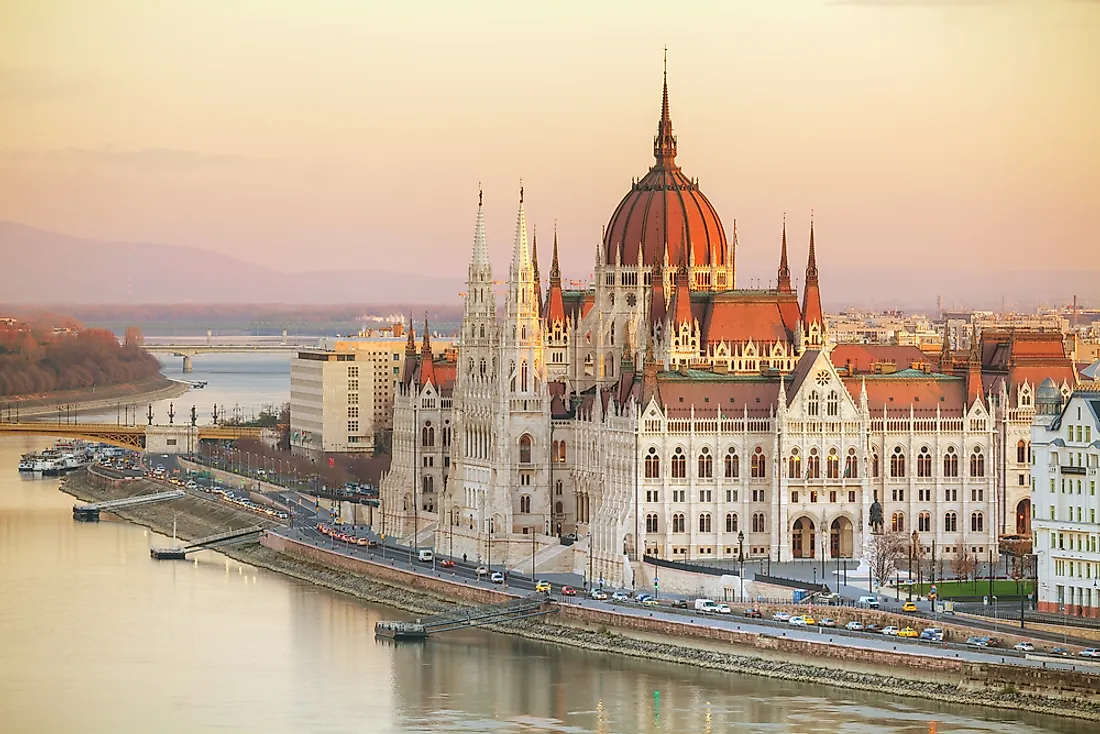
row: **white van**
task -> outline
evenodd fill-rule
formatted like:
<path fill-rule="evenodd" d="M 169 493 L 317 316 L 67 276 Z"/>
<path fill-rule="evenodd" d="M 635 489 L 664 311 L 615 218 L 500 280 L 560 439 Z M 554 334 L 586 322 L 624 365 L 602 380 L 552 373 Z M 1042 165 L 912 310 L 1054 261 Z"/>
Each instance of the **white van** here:
<path fill-rule="evenodd" d="M 432 562 L 434 558 L 434 554 L 432 550 L 426 549 L 418 550 L 417 557 L 420 562 Z"/>
<path fill-rule="evenodd" d="M 880 605 L 878 598 L 874 596 L 861 596 L 856 603 L 860 606 L 864 606 L 871 609 L 878 609 Z"/>
<path fill-rule="evenodd" d="M 710 612 L 715 613 L 719 611 L 719 606 L 714 600 L 700 598 L 695 600 L 694 607 L 696 611 Z"/>

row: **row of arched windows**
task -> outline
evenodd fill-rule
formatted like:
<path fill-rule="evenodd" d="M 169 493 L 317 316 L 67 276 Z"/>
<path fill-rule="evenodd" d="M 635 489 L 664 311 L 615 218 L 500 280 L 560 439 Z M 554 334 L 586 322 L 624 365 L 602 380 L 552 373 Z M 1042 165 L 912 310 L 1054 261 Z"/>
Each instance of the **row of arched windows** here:
<path fill-rule="evenodd" d="M 671 532 L 676 533 L 686 532 L 686 521 L 684 513 L 674 513 L 671 518 L 672 524 Z M 656 513 L 648 513 L 645 519 L 646 533 L 660 533 L 659 517 Z M 724 525 L 726 533 L 735 533 L 739 531 L 738 515 L 734 513 L 726 513 Z M 698 518 L 698 528 L 700 533 L 707 533 L 712 532 L 712 521 L 710 513 L 701 513 Z M 765 522 L 763 513 L 754 513 L 753 518 L 753 532 L 764 532 Z"/>
<path fill-rule="evenodd" d="M 661 477 L 661 458 L 655 447 L 650 447 L 643 460 L 644 476 L 648 479 L 657 479 Z M 697 478 L 710 479 L 714 477 L 714 460 L 709 448 L 703 447 L 697 459 Z M 687 479 L 687 458 L 682 447 L 676 447 L 670 460 L 671 467 L 670 476 L 677 479 Z M 725 478 L 735 479 L 740 477 L 740 456 L 732 446 L 723 458 L 723 473 Z M 766 457 L 761 447 L 756 447 L 751 457 L 751 478 L 766 478 Z"/>
<path fill-rule="evenodd" d="M 890 478 L 903 478 L 907 476 L 906 454 L 902 446 L 895 446 L 889 458 Z M 974 478 L 984 478 L 986 474 L 986 465 L 984 451 L 980 446 L 974 446 L 969 458 L 969 477 Z M 928 447 L 924 446 L 919 450 L 916 460 L 916 477 L 921 478 L 933 478 L 932 456 Z M 954 447 L 949 447 L 943 457 L 943 478 L 957 478 L 959 474 L 959 456 Z M 880 461 L 877 451 L 872 448 L 872 476 L 876 478 L 880 476 Z"/>

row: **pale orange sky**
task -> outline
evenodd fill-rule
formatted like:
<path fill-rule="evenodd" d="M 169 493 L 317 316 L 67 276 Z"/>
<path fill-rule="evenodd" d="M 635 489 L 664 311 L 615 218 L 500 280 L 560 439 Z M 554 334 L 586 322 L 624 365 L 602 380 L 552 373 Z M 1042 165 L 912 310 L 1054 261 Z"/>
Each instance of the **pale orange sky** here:
<path fill-rule="evenodd" d="M 496 266 L 505 269 L 514 229 L 517 181 L 525 181 L 528 221 L 538 225 L 546 274 L 553 223 L 557 219 L 566 277 L 587 276 L 599 234 L 632 180 L 647 171 L 659 108 L 662 46 L 668 45 L 672 115 L 684 173 L 697 178 L 730 232 L 737 217 L 739 282 L 773 277 L 782 213 L 786 210 L 800 273 L 810 208 L 815 211 L 823 275 L 867 260 L 974 268 L 1100 268 L 1100 3 L 1087 0 L 796 0 L 688 2 L 372 2 L 368 0 L 1 0 L 0 5 L 0 218 L 92 238 L 191 245 L 284 269 L 373 268 L 461 276 L 468 261 L 479 181 L 484 185 L 490 244 Z"/>

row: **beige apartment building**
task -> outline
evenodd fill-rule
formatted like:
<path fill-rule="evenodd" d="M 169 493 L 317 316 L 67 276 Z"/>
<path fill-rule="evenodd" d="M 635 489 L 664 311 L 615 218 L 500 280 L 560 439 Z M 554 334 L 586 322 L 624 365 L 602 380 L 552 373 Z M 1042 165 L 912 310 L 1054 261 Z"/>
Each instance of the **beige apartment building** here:
<path fill-rule="evenodd" d="M 392 428 L 394 388 L 401 376 L 402 360 L 407 346 L 406 331 L 400 323 L 390 328 L 353 336 L 321 339 L 316 347 L 301 349 L 291 360 L 290 428 L 291 450 L 295 454 L 319 457 L 327 453 L 360 452 L 373 453 L 377 432 Z M 440 355 L 452 345 L 452 340 L 433 338 L 433 346 Z"/>

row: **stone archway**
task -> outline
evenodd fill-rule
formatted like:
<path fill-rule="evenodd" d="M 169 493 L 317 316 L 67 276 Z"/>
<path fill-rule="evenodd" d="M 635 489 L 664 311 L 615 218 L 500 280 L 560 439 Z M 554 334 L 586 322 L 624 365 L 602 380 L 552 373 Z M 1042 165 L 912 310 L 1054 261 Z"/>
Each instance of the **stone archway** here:
<path fill-rule="evenodd" d="M 834 558 L 852 558 L 854 551 L 854 535 L 852 522 L 846 516 L 839 516 L 833 520 L 830 526 L 830 555 Z"/>
<path fill-rule="evenodd" d="M 1016 511 L 1016 534 L 1030 536 L 1031 534 L 1031 502 L 1029 498 L 1024 498 L 1017 504 Z"/>
<path fill-rule="evenodd" d="M 791 541 L 792 557 L 796 559 L 805 558 L 814 558 L 815 552 L 815 526 L 813 520 L 807 517 L 800 517 L 793 523 L 791 534 Z"/>

